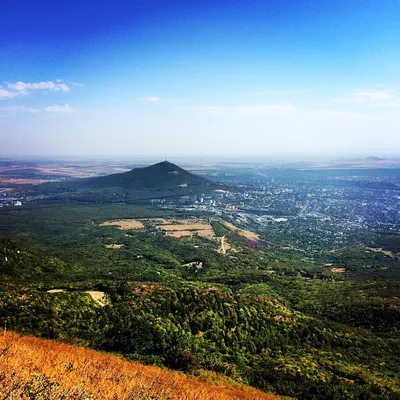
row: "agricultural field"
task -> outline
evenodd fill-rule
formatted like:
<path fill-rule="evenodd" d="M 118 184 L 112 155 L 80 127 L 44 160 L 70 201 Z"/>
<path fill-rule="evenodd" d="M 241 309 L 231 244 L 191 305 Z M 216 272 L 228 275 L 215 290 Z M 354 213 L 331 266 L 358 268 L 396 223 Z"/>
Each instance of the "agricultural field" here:
<path fill-rule="evenodd" d="M 124 230 L 139 229 L 143 229 L 144 227 L 143 223 L 141 221 L 130 219 L 123 219 L 119 220 L 107 221 L 100 224 L 100 226 L 115 226 L 119 228 L 117 229 Z"/>
<path fill-rule="evenodd" d="M 151 229 L 152 228 L 164 233 L 168 236 L 176 238 L 188 237 L 192 237 L 195 235 L 210 240 L 216 239 L 213 228 L 208 221 L 200 219 L 176 219 L 152 218 L 150 219 L 143 219 L 139 220 L 135 219 L 128 219 L 111 221 L 107 221 L 100 224 L 100 226 L 115 226 L 122 230 L 129 230 L 144 229 L 146 226 Z"/>

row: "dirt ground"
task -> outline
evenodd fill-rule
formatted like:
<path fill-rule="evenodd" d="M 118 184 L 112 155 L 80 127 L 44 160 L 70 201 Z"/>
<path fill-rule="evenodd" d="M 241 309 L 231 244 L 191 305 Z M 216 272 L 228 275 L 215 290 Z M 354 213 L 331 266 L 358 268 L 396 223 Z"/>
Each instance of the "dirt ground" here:
<path fill-rule="evenodd" d="M 125 219 L 106 221 L 99 226 L 114 226 L 121 230 L 140 229 L 145 228 L 144 222 L 150 222 L 158 229 L 166 233 L 166 235 L 177 238 L 186 237 L 191 237 L 195 234 L 206 239 L 211 240 L 215 239 L 214 231 L 209 223 L 202 220 L 188 219 L 177 219 L 155 218 L 151 218 L 147 219 Z M 119 248 L 122 246 L 114 243 L 106 246 L 108 248 Z"/>
<path fill-rule="evenodd" d="M 194 223 L 196 221 L 190 220 L 177 220 L 173 221 L 168 221 L 169 225 L 164 223 L 156 227 L 165 232 L 169 236 L 178 238 L 183 237 L 190 237 L 195 234 L 201 237 L 205 238 L 209 240 L 214 240 L 215 236 L 214 232 L 210 224 L 202 222 Z M 176 222 L 172 225 L 171 222 Z"/>
<path fill-rule="evenodd" d="M 99 225 L 102 226 L 115 226 L 119 228 L 117 229 L 123 230 L 140 229 L 144 228 L 144 227 L 143 223 L 137 220 L 133 219 L 120 219 L 122 220 L 106 221 L 103 223 Z"/>
<path fill-rule="evenodd" d="M 105 246 L 107 247 L 105 248 L 114 249 L 118 249 L 124 246 L 121 244 L 110 244 Z"/>
<path fill-rule="evenodd" d="M 105 293 L 101 291 L 85 291 L 85 293 L 89 294 L 98 304 L 102 306 L 106 305 L 105 297 Z"/>

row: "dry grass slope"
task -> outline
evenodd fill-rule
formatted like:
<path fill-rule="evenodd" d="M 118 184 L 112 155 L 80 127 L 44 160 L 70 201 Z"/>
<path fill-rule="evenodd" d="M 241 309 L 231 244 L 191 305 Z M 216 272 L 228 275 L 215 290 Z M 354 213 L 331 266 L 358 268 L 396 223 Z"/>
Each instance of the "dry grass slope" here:
<path fill-rule="evenodd" d="M 208 380 L 193 378 L 165 369 L 130 362 L 113 355 L 98 352 L 42 339 L 21 336 L 13 332 L 0 333 L 0 399 L 49 399 L 53 400 L 70 399 L 87 400 L 91 399 L 136 400 L 162 399 L 177 400 L 218 400 L 232 399 L 245 400 L 275 400 L 279 398 L 235 383 L 231 384 L 216 375 L 209 375 Z M 219 383 L 211 383 L 210 378 Z"/>

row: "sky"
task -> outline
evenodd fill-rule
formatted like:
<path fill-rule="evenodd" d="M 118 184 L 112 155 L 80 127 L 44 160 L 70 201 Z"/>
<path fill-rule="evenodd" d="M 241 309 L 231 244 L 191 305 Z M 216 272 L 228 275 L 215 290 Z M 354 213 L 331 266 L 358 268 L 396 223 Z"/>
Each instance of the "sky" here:
<path fill-rule="evenodd" d="M 0 0 L 0 155 L 37 156 L 223 155 L 332 154 L 400 155 L 400 0 L 177 0 L 84 0 Z"/>

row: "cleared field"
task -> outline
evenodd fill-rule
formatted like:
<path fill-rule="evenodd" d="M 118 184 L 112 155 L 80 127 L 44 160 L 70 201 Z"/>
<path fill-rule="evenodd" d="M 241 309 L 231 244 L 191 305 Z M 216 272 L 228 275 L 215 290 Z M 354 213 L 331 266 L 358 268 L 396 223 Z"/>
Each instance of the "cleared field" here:
<path fill-rule="evenodd" d="M 137 220 L 133 219 L 119 219 L 121 220 L 106 221 L 103 223 L 99 225 L 102 226 L 115 226 L 119 228 L 117 229 L 123 230 L 140 229 L 144 228 L 144 227 L 143 223 Z"/>
<path fill-rule="evenodd" d="M 335 268 L 337 267 L 333 268 L 332 267 L 331 272 L 338 273 L 343 273 L 345 272 L 345 268 Z"/>
<path fill-rule="evenodd" d="M 99 304 L 103 306 L 107 303 L 106 302 L 105 293 L 101 291 L 85 291 L 85 293 L 89 294 L 92 298 L 95 301 Z"/>
<path fill-rule="evenodd" d="M 148 221 L 154 224 L 159 225 L 170 224 L 171 222 L 171 220 L 168 220 L 164 218 L 152 218 L 147 220 Z"/>
<path fill-rule="evenodd" d="M 187 231 L 184 230 L 180 231 L 171 231 L 167 233 L 167 236 L 178 238 L 185 237 L 192 237 L 194 233 L 193 231 Z"/>
<path fill-rule="evenodd" d="M 83 293 L 86 293 L 90 295 L 94 301 L 96 301 L 99 305 L 103 306 L 107 304 L 106 300 L 105 293 L 101 291 L 86 291 Z M 59 293 L 68 292 L 64 289 L 51 289 L 46 291 L 48 292 L 46 293 Z"/>
<path fill-rule="evenodd" d="M 144 223 L 150 223 L 157 229 L 164 232 L 168 236 L 177 238 L 186 237 L 191 237 L 195 235 L 211 240 L 215 239 L 215 234 L 211 225 L 207 222 L 191 219 L 177 219 L 155 218 L 150 218 L 146 219 L 123 219 L 106 221 L 99 226 L 114 226 L 121 230 L 144 229 L 145 227 Z M 121 246 L 117 244 L 106 245 L 107 248 L 120 248 Z"/>
<path fill-rule="evenodd" d="M 204 224 L 201 223 L 197 224 L 189 224 L 183 225 L 177 224 L 163 225 L 160 227 L 162 230 L 169 231 L 192 230 L 190 231 L 206 230 L 210 230 L 211 228 L 212 227 L 208 224 Z"/>
<path fill-rule="evenodd" d="M 114 249 L 119 249 L 124 246 L 121 244 L 110 244 L 105 246 L 107 247 L 105 248 Z"/>
<path fill-rule="evenodd" d="M 178 238 L 183 237 L 190 237 L 195 234 L 201 237 L 205 238 L 212 241 L 215 237 L 214 231 L 209 223 L 202 222 L 196 223 L 192 220 L 175 220 L 173 224 L 162 224 L 157 226 L 157 228 L 165 232 L 169 236 Z"/>
<path fill-rule="evenodd" d="M 259 236 L 253 232 L 246 230 L 241 229 L 236 227 L 236 226 L 231 223 L 223 221 L 222 224 L 226 226 L 230 231 L 236 232 L 243 237 L 244 237 L 251 240 L 259 240 Z"/>

